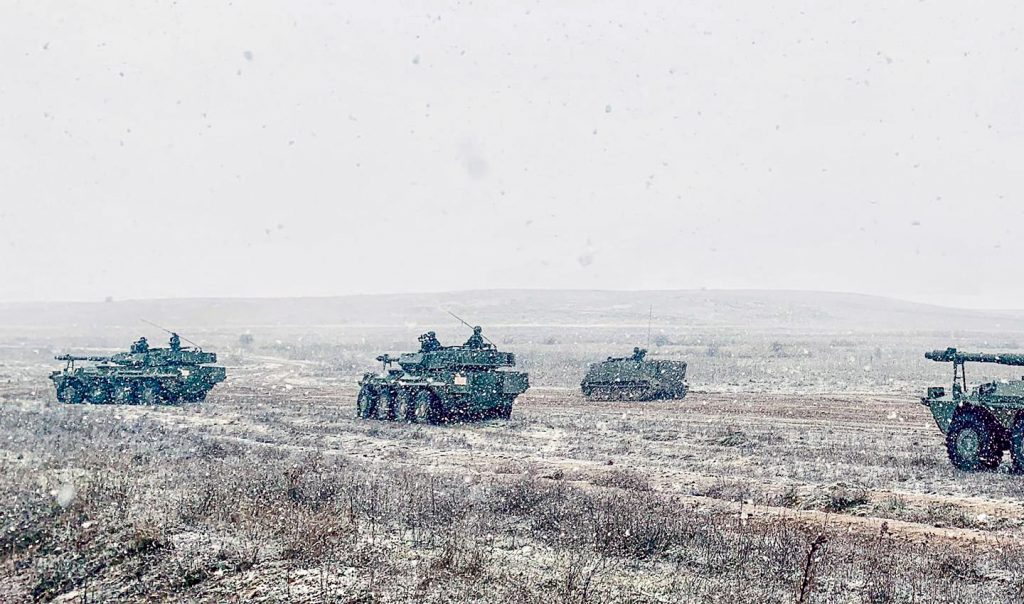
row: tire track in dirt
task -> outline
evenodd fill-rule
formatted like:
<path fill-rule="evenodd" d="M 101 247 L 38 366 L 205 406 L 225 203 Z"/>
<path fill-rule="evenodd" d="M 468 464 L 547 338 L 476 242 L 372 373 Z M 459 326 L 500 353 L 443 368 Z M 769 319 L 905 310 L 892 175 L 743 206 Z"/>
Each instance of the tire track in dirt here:
<path fill-rule="evenodd" d="M 323 401 L 342 400 L 346 397 L 319 393 L 292 401 L 270 401 L 261 393 L 261 402 L 251 401 L 251 393 L 224 392 L 199 413 L 177 413 L 178 408 L 164 408 L 154 414 L 145 408 L 128 408 L 183 429 L 198 428 L 211 436 L 246 445 L 350 456 L 369 460 L 380 459 L 423 470 L 447 473 L 466 471 L 495 480 L 509 480 L 522 474 L 507 474 L 508 467 L 520 467 L 537 475 L 539 480 L 555 480 L 554 476 L 588 488 L 611 488 L 594 486 L 607 472 L 621 468 L 604 462 L 567 457 L 558 451 L 558 444 L 564 441 L 567 431 L 545 429 L 536 434 L 524 429 L 510 431 L 508 424 L 491 422 L 454 426 L 415 426 L 396 424 L 371 424 L 355 419 L 349 405 L 325 405 Z M 767 505 L 753 505 L 694 493 L 695 487 L 709 487 L 724 478 L 678 468 L 639 469 L 657 493 L 746 522 L 782 522 L 816 530 L 840 526 L 866 535 L 880 535 L 912 541 L 937 540 L 965 547 L 978 543 L 997 545 L 1022 540 L 1019 531 L 985 530 L 970 528 L 944 527 L 884 517 Z M 920 505 L 950 505 L 973 514 L 1020 517 L 1023 507 L 1015 502 L 928 494 L 904 490 L 870 489 L 870 500 L 876 503 L 895 496 Z M 284 431 L 280 425 L 264 426 L 257 416 L 269 412 L 283 414 L 280 423 L 296 427 L 311 423 L 305 412 L 314 406 L 335 416 L 329 424 L 319 423 L 321 443 L 316 446 L 290 443 L 293 435 Z M 540 422 L 551 418 L 552 413 L 569 417 L 580 413 L 580 407 L 545 395 L 538 400 L 527 397 L 521 407 L 527 414 L 540 414 Z M 583 410 L 616 417 L 624 411 L 613 403 L 609 408 L 594 408 L 595 403 L 586 402 Z M 466 439 L 469 449 L 442 446 L 445 440 Z M 405 430 L 420 430 L 426 438 L 393 437 Z M 224 429 L 257 432 L 261 438 L 225 433 Z M 376 429 L 390 432 L 388 436 L 374 435 Z M 774 482 L 761 482 L 762 486 L 779 488 Z M 509 439 L 521 441 L 510 446 Z"/>
<path fill-rule="evenodd" d="M 366 429 L 362 420 L 354 420 L 355 384 L 324 385 L 311 380 L 268 373 L 261 367 L 258 372 L 241 369 L 233 380 L 213 392 L 207 402 L 197 407 L 102 407 L 127 416 L 146 416 L 182 429 L 198 429 L 212 437 L 247 445 L 351 456 L 371 460 L 379 458 L 437 472 L 467 471 L 501 481 L 510 477 L 494 470 L 522 465 L 542 478 L 560 473 L 575 483 L 592 486 L 602 475 L 623 465 L 569 456 L 565 449 L 581 416 L 598 421 L 664 423 L 674 429 L 718 423 L 784 432 L 829 430 L 833 433 L 889 433 L 897 429 L 909 437 L 942 438 L 929 424 L 931 415 L 914 400 L 882 396 L 695 393 L 680 401 L 646 403 L 590 402 L 571 390 L 535 389 L 516 402 L 527 427 L 490 422 L 461 426 L 422 427 L 374 425 Z M 844 526 L 849 530 L 872 535 L 881 534 L 883 525 L 890 535 L 909 540 L 937 539 L 964 546 L 980 542 L 995 544 L 1020 541 L 1020 531 L 944 527 L 876 516 L 766 505 L 752 505 L 695 493 L 730 477 L 656 464 L 645 465 L 630 457 L 624 464 L 646 476 L 653 489 L 673 498 L 750 521 L 785 522 L 811 528 Z M 1005 518 L 1024 518 L 1024 506 L 1015 501 L 927 493 L 901 489 L 871 488 L 870 501 L 877 504 L 895 496 L 917 506 L 949 506 L 964 513 Z M 784 488 L 785 484 L 741 475 L 736 478 L 767 490 Z M 14 399 L 47 385 L 18 383 L 5 394 Z M 321 442 L 315 445 L 293 443 L 295 430 Z M 412 429 L 422 431 L 428 438 L 416 439 L 394 433 Z M 896 408 L 905 421 L 894 427 L 889 413 Z M 465 439 L 468 451 L 445 443 L 454 439 Z M 302 363 L 279 362 L 292 371 Z M 268 415 L 278 416 L 272 424 L 259 419 Z"/>

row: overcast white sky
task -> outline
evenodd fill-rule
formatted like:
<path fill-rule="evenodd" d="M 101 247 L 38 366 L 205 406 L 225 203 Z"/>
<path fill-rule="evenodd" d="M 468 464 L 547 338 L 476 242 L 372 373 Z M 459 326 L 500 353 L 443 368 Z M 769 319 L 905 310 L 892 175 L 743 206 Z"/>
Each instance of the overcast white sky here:
<path fill-rule="evenodd" d="M 1024 144 L 1024 66 L 1019 2 L 509 2 L 91 2 L 6 0 L 0 14 L 0 300 L 48 300 L 193 296 L 289 296 L 503 287 L 642 288 L 788 288 L 856 291 L 983 307 L 1024 307 L 1022 171 Z"/>

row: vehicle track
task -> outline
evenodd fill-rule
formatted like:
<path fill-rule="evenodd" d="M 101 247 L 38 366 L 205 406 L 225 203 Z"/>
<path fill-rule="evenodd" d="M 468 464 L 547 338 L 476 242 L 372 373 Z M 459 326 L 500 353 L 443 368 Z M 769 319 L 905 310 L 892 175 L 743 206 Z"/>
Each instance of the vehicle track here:
<path fill-rule="evenodd" d="M 144 415 L 183 429 L 198 429 L 216 438 L 247 445 L 357 457 L 367 460 L 382 459 L 432 471 L 450 473 L 467 472 L 491 480 L 507 480 L 528 470 L 543 480 L 566 480 L 593 488 L 608 471 L 625 470 L 644 476 L 654 490 L 686 502 L 752 522 L 784 522 L 811 528 L 843 526 L 852 531 L 909 540 L 941 540 L 965 547 L 978 542 L 997 544 L 1024 539 L 1018 522 L 1024 515 L 1020 501 L 996 495 L 968 496 L 889 486 L 868 487 L 868 503 L 877 505 L 896 497 L 912 507 L 943 506 L 965 516 L 987 515 L 1002 522 L 976 527 L 939 526 L 878 515 L 870 504 L 841 512 L 737 501 L 732 496 L 707 494 L 724 481 L 737 482 L 767 493 L 781 493 L 790 486 L 813 490 L 827 485 L 814 479 L 791 476 L 737 474 L 729 469 L 746 458 L 722 459 L 721 470 L 708 470 L 685 459 L 661 458 L 661 454 L 707 448 L 706 442 L 639 440 L 635 449 L 608 456 L 600 452 L 589 459 L 572 447 L 575 440 L 593 440 L 614 450 L 635 437 L 601 425 L 618 422 L 625 428 L 639 424 L 654 424 L 676 432 L 736 425 L 754 433 L 765 430 L 787 434 L 802 432 L 840 439 L 851 433 L 901 434 L 909 442 L 916 438 L 938 439 L 938 432 L 927 428 L 927 411 L 912 400 L 877 397 L 868 402 L 840 396 L 788 397 L 777 395 L 693 394 L 682 401 L 647 403 L 585 401 L 575 393 L 546 390 L 528 393 L 518 400 L 513 421 L 443 426 L 419 426 L 354 419 L 355 385 L 341 386 L 334 392 L 318 386 L 295 386 L 293 390 L 270 388 L 284 382 L 264 379 L 260 383 L 239 387 L 240 379 L 217 391 L 203 405 L 176 407 L 122 407 L 116 409 L 128 416 Z M 841 408 L 829 415 L 798 418 L 778 416 L 779 407 L 796 411 L 804 406 Z M 908 409 L 906 425 L 892 426 L 878 412 L 893 405 Z M 970 478 L 947 470 L 948 480 Z M 1017 478 L 1003 475 L 994 478 L 1012 482 Z"/>

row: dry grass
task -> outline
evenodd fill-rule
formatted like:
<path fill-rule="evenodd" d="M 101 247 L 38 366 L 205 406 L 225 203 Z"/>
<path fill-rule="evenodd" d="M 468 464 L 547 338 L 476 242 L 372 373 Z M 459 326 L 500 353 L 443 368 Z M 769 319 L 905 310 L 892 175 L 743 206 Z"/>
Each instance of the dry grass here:
<path fill-rule="evenodd" d="M 925 363 L 903 364 L 911 348 L 928 348 L 929 335 L 912 336 L 898 348 L 862 335 L 765 335 L 671 333 L 662 341 L 661 354 L 689 356 L 699 390 L 682 401 L 649 404 L 587 403 L 571 391 L 537 388 L 520 400 L 511 421 L 432 427 L 353 420 L 353 373 L 374 367 L 371 355 L 400 346 L 405 335 L 396 331 L 331 343 L 323 336 L 259 338 L 245 354 L 224 355 L 233 376 L 202 405 L 173 408 L 66 407 L 54 404 L 39 353 L 26 347 L 0 351 L 0 572 L 3 601 L 72 601 L 527 602 L 794 602 L 803 590 L 806 602 L 1002 602 L 1024 597 L 1018 502 L 1024 495 L 1021 481 L 1005 472 L 967 476 L 949 468 L 937 430 L 913 397 L 892 395 L 946 380 Z M 537 386 L 573 386 L 582 365 L 610 347 L 606 333 L 546 334 L 540 330 L 515 334 L 520 359 Z"/>
<path fill-rule="evenodd" d="M 793 601 L 805 577 L 806 550 L 823 528 L 713 510 L 653 489 L 644 474 L 612 467 L 587 484 L 566 476 L 542 477 L 534 467 L 509 467 L 498 473 L 424 471 L 406 463 L 355 460 L 343 454 L 295 450 L 211 435 L 151 417 L 119 418 L 115 408 L 92 409 L 8 404 L 0 412 L 6 438 L 1 489 L 9 503 L 2 509 L 0 542 L 8 601 L 48 600 L 67 592 L 95 600 L 215 601 L 236 593 L 246 600 L 572 602 L 713 600 L 758 602 Z M 934 542 L 913 543 L 888 536 L 849 533 L 837 525 L 816 557 L 808 601 L 1004 601 L 1019 597 L 1024 586 L 1020 549 L 1011 546 L 963 551 Z M 840 512 L 863 503 L 860 490 L 845 488 L 831 492 L 823 506 Z"/>

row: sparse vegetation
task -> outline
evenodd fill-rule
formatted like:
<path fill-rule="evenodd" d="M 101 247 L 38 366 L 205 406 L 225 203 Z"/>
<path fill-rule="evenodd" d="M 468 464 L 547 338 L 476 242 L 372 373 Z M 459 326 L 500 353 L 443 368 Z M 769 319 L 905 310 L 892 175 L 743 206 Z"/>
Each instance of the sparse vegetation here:
<path fill-rule="evenodd" d="M 15 573 L 7 593 L 15 600 L 46 600 L 70 591 L 95 600 L 117 598 L 177 601 L 261 587 L 264 598 L 284 599 L 301 592 L 316 600 L 343 598 L 516 601 L 606 602 L 663 599 L 777 602 L 844 599 L 945 600 L 952 592 L 960 602 L 1016 594 L 1020 583 L 990 577 L 1020 577 L 1020 553 L 1011 546 L 961 557 L 938 545 L 918 545 L 846 532 L 841 526 L 807 527 L 752 515 L 737 523 L 733 514 L 682 501 L 653 489 L 644 476 L 616 468 L 595 476 L 590 485 L 538 477 L 536 472 L 464 476 L 447 473 L 436 474 L 393 462 L 363 461 L 321 451 L 294 452 L 252 444 L 222 443 L 214 436 L 168 427 L 157 418 L 137 418 L 122 427 L 133 439 L 121 440 L 122 426 L 111 417 L 86 418 L 58 409 L 5 409 L 2 418 L 14 442 L 35 441 L 42 429 L 55 437 L 37 451 L 31 464 L 5 464 L 3 491 L 19 495 L 2 512 L 3 563 Z M 45 469 L 56 464 L 76 468 L 76 494 L 63 508 L 52 493 L 58 477 Z M 836 514 L 865 502 L 857 490 L 830 491 L 829 506 Z"/>
<path fill-rule="evenodd" d="M 571 390 L 551 390 L 550 386 L 575 386 L 585 362 L 631 349 L 636 337 L 610 343 L 606 333 L 529 330 L 509 334 L 536 387 L 517 403 L 511 421 L 439 428 L 355 421 L 351 372 L 370 367 L 381 350 L 402 350 L 404 334 L 385 330 L 366 340 L 267 332 L 247 355 L 225 355 L 232 379 L 203 405 L 178 408 L 69 407 L 53 404 L 40 355 L 21 345 L 0 350 L 0 471 L 0 557 L 4 601 L 50 600 L 61 595 L 73 601 L 150 600 L 537 602 L 702 601 L 781 602 L 891 601 L 1013 601 L 1024 587 L 1018 546 L 1020 481 L 1007 472 L 966 476 L 951 469 L 927 411 L 912 398 L 920 383 L 944 383 L 929 364 L 896 367 L 903 354 L 875 338 L 838 334 L 749 336 L 668 332 L 672 345 L 662 353 L 687 359 L 701 387 L 682 401 L 650 403 L 584 402 Z M 224 333 L 221 345 L 236 347 L 238 329 Z M 773 341 L 793 354 L 772 357 Z M 721 351 L 707 357 L 708 341 Z"/>

